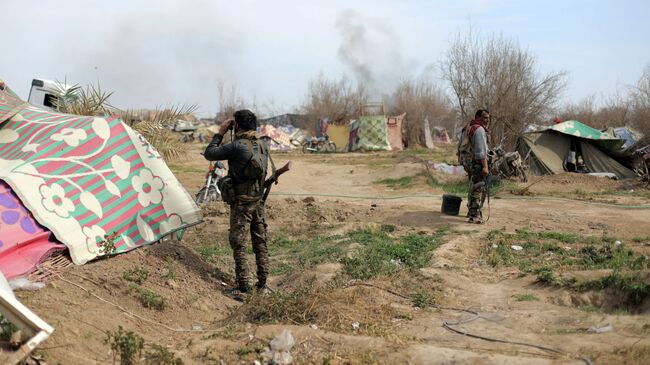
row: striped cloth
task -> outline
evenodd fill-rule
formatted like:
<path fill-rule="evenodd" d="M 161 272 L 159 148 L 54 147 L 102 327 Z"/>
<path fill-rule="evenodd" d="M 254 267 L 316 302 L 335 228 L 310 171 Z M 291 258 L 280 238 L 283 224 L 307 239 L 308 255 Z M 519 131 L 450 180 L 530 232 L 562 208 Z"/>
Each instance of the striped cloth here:
<path fill-rule="evenodd" d="M 0 178 L 8 184 L 40 224 L 53 232 L 57 240 L 67 246 L 75 264 L 82 264 L 104 253 L 103 246 L 114 246 L 117 252 L 123 252 L 158 241 L 161 237 L 200 221 L 200 211 L 190 196 L 171 172 L 157 151 L 141 136 L 116 117 L 103 118 L 75 116 L 49 112 L 30 106 L 19 111 L 0 126 Z M 11 99 L 8 103 L 0 104 L 0 111 L 12 109 Z"/>

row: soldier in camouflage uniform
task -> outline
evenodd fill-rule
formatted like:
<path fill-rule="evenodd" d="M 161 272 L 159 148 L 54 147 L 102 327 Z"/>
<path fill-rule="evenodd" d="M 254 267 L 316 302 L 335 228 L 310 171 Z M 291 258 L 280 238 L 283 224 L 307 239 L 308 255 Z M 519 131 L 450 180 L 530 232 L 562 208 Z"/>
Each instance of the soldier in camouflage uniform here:
<path fill-rule="evenodd" d="M 480 186 L 476 186 L 479 182 L 484 181 L 489 172 L 487 156 L 488 152 L 488 144 L 487 140 L 488 132 L 488 125 L 490 116 L 487 110 L 480 109 L 476 112 L 474 120 L 470 121 L 462 130 L 462 134 L 458 148 L 458 155 L 459 161 L 463 166 L 468 175 L 469 184 L 468 201 L 468 222 L 480 224 L 483 223 L 481 210 L 487 193 L 485 185 Z"/>
<path fill-rule="evenodd" d="M 246 258 L 247 229 L 250 225 L 250 233 L 257 266 L 257 289 L 264 292 L 268 290 L 266 285 L 269 264 L 267 244 L 267 226 L 264 216 L 263 188 L 269 154 L 266 142 L 260 139 L 256 131 L 257 123 L 256 117 L 250 110 L 241 110 L 234 113 L 234 120 L 230 119 L 221 124 L 220 129 L 206 149 L 204 154 L 205 158 L 211 161 L 220 160 L 228 160 L 229 171 L 228 175 L 233 181 L 234 200 L 230 204 L 230 223 L 229 242 L 233 250 L 237 287 L 233 291 L 248 293 L 251 289 L 251 277 Z M 252 178 L 248 174 L 253 158 L 264 163 L 262 177 Z M 232 143 L 220 146 L 223 136 L 233 126 L 235 130 L 235 137 Z M 227 201 L 225 194 L 223 201 Z"/>

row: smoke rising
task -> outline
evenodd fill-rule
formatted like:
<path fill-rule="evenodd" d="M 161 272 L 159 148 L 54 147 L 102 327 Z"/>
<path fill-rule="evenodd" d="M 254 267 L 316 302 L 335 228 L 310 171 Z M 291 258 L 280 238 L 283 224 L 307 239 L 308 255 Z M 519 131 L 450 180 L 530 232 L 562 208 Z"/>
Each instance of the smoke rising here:
<path fill-rule="evenodd" d="M 341 12 L 336 22 L 336 26 L 341 38 L 341 43 L 338 49 L 338 55 L 341 62 L 350 69 L 358 83 L 365 85 L 369 92 L 371 98 L 377 98 L 391 91 L 400 80 L 401 75 L 405 74 L 404 62 L 401 52 L 402 45 L 390 23 L 366 17 L 354 10 L 346 10 Z"/>

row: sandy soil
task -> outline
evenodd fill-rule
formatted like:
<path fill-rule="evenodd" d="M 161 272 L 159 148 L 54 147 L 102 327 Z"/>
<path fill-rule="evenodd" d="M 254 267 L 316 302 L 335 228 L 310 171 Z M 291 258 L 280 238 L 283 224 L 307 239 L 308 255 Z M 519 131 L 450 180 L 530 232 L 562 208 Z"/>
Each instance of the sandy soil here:
<path fill-rule="evenodd" d="M 609 235 L 648 255 L 650 242 L 631 242 L 630 238 L 650 235 L 646 222 L 650 221 L 649 200 L 635 196 L 589 198 L 589 194 L 621 187 L 621 183 L 605 179 L 563 175 L 545 178 L 529 188 L 532 195 L 523 196 L 501 193 L 491 200 L 489 221 L 483 225 L 467 225 L 464 206 L 459 217 L 440 214 L 442 191 L 419 184 L 403 189 L 388 188 L 376 180 L 422 174 L 423 166 L 403 154 L 388 153 L 312 155 L 295 153 L 274 155 L 277 167 L 292 159 L 293 167 L 273 189 L 268 205 L 268 219 L 271 237 L 311 225 L 328 235 L 370 225 L 393 224 L 398 231 L 431 232 L 444 225 L 463 233 L 452 235 L 434 253 L 430 265 L 420 271 L 439 292 L 438 304 L 481 312 L 479 319 L 457 326 L 461 330 L 484 336 L 555 348 L 573 354 L 597 355 L 599 363 L 647 363 L 650 359 L 650 318 L 648 312 L 637 315 L 579 311 L 580 305 L 602 306 L 605 299 L 538 285 L 533 276 L 519 278 L 511 267 L 495 269 L 481 262 L 480 252 L 485 234 L 494 229 L 574 232 L 584 235 Z M 50 364 L 112 364 L 114 357 L 105 341 L 105 331 L 115 331 L 118 325 L 141 334 L 147 342 L 165 345 L 187 364 L 252 364 L 253 355 L 242 356 L 241 348 L 264 346 L 283 329 L 291 330 L 296 340 L 294 363 L 321 363 L 325 353 L 332 364 L 382 363 L 437 364 L 580 364 L 580 359 L 522 346 L 484 341 L 453 333 L 442 327 L 443 322 L 469 319 L 471 314 L 450 310 L 413 308 L 409 301 L 378 288 L 365 288 L 361 296 L 402 311 L 406 316 L 387 320 L 388 331 L 380 335 L 350 330 L 331 331 L 290 323 L 256 325 L 226 320 L 242 304 L 221 293 L 231 283 L 232 269 L 226 260 L 208 263 L 192 249 L 217 243 L 227 255 L 227 211 L 221 202 L 204 207 L 206 222 L 188 231 L 182 242 L 166 242 L 81 266 L 68 268 L 47 281 L 46 288 L 33 292 L 18 292 L 19 299 L 57 329 L 54 334 L 37 352 Z M 169 299 L 169 307 L 162 312 L 141 307 L 121 273 L 136 267 L 146 267 L 151 276 L 144 285 Z M 190 158 L 177 175 L 192 195 L 199 189 L 207 162 Z M 341 267 L 336 263 L 317 265 L 312 272 L 322 283 L 332 278 Z M 296 286 L 301 280 L 300 275 L 272 277 L 272 285 L 279 290 Z M 609 323 L 614 327 L 610 333 L 586 333 L 586 328 Z M 579 188 L 586 193 L 576 199 L 560 194 L 553 198 L 540 197 L 555 192 L 570 194 Z M 538 301 L 513 301 L 513 294 L 534 293 Z M 632 209 L 628 205 L 646 205 L 645 209 Z"/>

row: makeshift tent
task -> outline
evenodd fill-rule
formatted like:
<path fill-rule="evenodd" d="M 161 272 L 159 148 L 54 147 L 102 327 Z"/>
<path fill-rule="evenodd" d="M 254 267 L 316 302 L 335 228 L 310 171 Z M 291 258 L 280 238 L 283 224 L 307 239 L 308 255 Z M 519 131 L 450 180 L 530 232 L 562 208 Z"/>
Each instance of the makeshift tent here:
<path fill-rule="evenodd" d="M 291 135 L 295 132 L 295 128 L 291 126 L 275 127 L 271 125 L 263 125 L 260 127 L 258 127 L 258 133 L 263 136 L 269 136 L 272 140 L 269 145 L 271 150 L 276 151 L 280 151 L 287 152 L 291 150 L 297 148 L 291 142 Z"/>
<path fill-rule="evenodd" d="M 400 151 L 404 149 L 404 146 L 402 136 L 402 126 L 406 113 L 400 114 L 402 115 L 392 117 L 388 117 L 386 121 L 387 125 L 387 130 L 388 140 L 390 144 L 391 149 L 395 151 Z"/>
<path fill-rule="evenodd" d="M 607 133 L 625 141 L 621 148 L 626 149 L 642 139 L 643 135 L 637 131 L 628 127 L 610 127 L 603 130 L 602 132 Z"/>
<path fill-rule="evenodd" d="M 330 124 L 327 130 L 327 133 L 330 140 L 335 143 L 338 152 L 347 151 L 348 149 L 348 144 L 350 132 L 350 124 Z"/>
<path fill-rule="evenodd" d="M 594 129 L 577 121 L 568 121 L 545 127 L 532 132 L 524 133 L 518 143 L 521 153 L 533 174 L 541 175 L 550 174 L 564 173 L 564 161 L 570 150 L 579 151 L 584 161 L 585 167 L 591 172 L 612 172 L 619 178 L 631 178 L 636 176 L 634 172 L 619 162 L 615 156 L 625 141 Z"/>
<path fill-rule="evenodd" d="M 348 147 L 348 151 L 366 151 L 387 150 L 391 150 L 391 149 L 388 139 L 386 117 L 382 115 L 376 116 L 363 116 L 361 117 L 350 125 L 350 137 Z"/>
<path fill-rule="evenodd" d="M 0 179 L 9 186 L 17 198 L 9 202 L 8 189 L 3 190 L 5 219 L 11 222 L 18 218 L 24 234 L 2 236 L 3 245 L 25 248 L 31 242 L 43 242 L 45 229 L 52 232 L 55 240 L 68 248 L 72 259 L 77 264 L 82 264 L 104 253 L 102 247 L 104 242 L 112 243 L 117 252 L 124 252 L 157 241 L 163 237 L 200 221 L 200 209 L 171 172 L 157 151 L 141 136 L 116 117 L 101 118 L 69 115 L 50 112 L 30 106 L 6 90 L 0 92 Z M 0 252 L 0 263 L 23 258 L 21 250 L 12 249 Z M 45 228 L 31 230 L 25 212 L 29 212 L 36 222 Z M 39 258 L 32 257 L 30 262 L 37 262 Z"/>
<path fill-rule="evenodd" d="M 436 142 L 441 143 L 447 144 L 451 143 L 451 140 L 449 136 L 446 128 L 434 126 L 432 129 L 433 140 Z"/>

